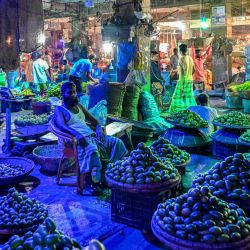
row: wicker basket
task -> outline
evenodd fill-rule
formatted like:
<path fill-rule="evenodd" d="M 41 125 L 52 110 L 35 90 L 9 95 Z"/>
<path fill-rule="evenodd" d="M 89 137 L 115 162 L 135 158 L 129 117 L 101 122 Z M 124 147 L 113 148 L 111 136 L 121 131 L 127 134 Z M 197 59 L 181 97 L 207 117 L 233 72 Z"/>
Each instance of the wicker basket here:
<path fill-rule="evenodd" d="M 62 156 L 63 152 L 62 153 L 62 148 L 57 145 L 45 145 L 47 146 L 42 146 L 36 147 L 33 151 L 33 155 L 38 164 L 41 166 L 41 171 L 46 174 L 50 175 L 54 175 L 57 174 L 58 169 L 60 160 Z M 74 159 L 66 159 L 64 162 L 64 170 L 69 170 L 72 166 L 74 163 Z"/>
<path fill-rule="evenodd" d="M 249 250 L 250 248 L 250 238 L 249 236 L 246 238 L 242 240 L 234 242 L 228 243 L 217 243 L 211 244 L 198 242 L 194 242 L 177 238 L 167 233 L 160 228 L 157 223 L 155 217 L 156 215 L 154 214 L 152 219 L 151 226 L 153 232 L 156 237 L 167 246 L 174 250 L 237 250 L 235 249 L 242 250 Z"/>
<path fill-rule="evenodd" d="M 177 179 L 171 180 L 168 181 L 168 182 L 149 184 L 129 184 L 118 182 L 115 181 L 111 179 L 106 175 L 105 176 L 106 180 L 108 184 L 110 187 L 119 189 L 123 190 L 127 192 L 136 193 L 155 193 L 167 190 L 171 190 L 173 188 L 177 187 L 180 183 L 181 179 L 180 174 Z"/>
<path fill-rule="evenodd" d="M 30 139 L 34 137 L 40 137 L 48 133 L 49 132 L 48 127 L 50 125 L 46 124 L 42 124 L 38 125 L 28 126 L 22 127 L 15 125 L 16 129 L 16 130 L 19 134 L 16 136 L 21 137 L 26 137 Z"/>
<path fill-rule="evenodd" d="M 32 171 L 35 165 L 33 161 L 25 158 L 17 157 L 3 157 L 5 158 L 0 158 L 0 164 L 10 164 L 15 166 L 16 165 L 21 165 L 23 168 L 25 172 L 22 174 L 17 176 L 11 177 L 0 177 L 0 187 L 11 186 L 15 185 L 19 183 L 25 179 Z"/>

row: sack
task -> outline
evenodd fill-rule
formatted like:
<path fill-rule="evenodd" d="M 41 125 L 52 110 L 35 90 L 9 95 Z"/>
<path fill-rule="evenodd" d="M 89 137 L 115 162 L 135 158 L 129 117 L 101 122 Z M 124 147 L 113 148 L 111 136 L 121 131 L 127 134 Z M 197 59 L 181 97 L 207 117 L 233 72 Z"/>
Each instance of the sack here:
<path fill-rule="evenodd" d="M 105 100 L 101 100 L 103 101 L 98 102 L 93 108 L 89 109 L 89 111 L 98 121 L 102 126 L 105 126 L 106 125 L 107 115 L 107 101 Z"/>
<path fill-rule="evenodd" d="M 89 102 L 89 96 L 87 95 L 82 95 L 79 99 L 80 104 L 86 109 L 88 110 Z"/>
<path fill-rule="evenodd" d="M 141 86 L 146 85 L 146 81 L 144 75 L 141 70 L 135 70 L 131 69 L 129 73 L 124 82 L 127 84 L 134 84 L 138 86 Z"/>
<path fill-rule="evenodd" d="M 89 96 L 89 108 L 91 108 L 95 106 L 96 104 L 102 100 L 107 100 L 108 90 L 108 86 L 109 82 L 107 80 L 101 79 L 103 80 L 100 80 L 99 84 L 93 85 L 94 84 L 89 84 L 87 87 L 87 93 Z"/>
<path fill-rule="evenodd" d="M 108 87 L 108 99 L 107 97 L 108 106 L 107 104 L 108 109 L 108 113 L 115 116 L 120 117 L 121 117 L 122 111 L 122 107 L 124 96 L 126 89 L 126 88 L 125 84 L 121 83 L 110 83 Z"/>
<path fill-rule="evenodd" d="M 155 117 L 149 118 L 143 121 L 145 124 L 153 128 L 155 128 L 156 131 L 154 131 L 158 134 L 162 134 L 166 129 L 171 128 L 174 126 L 172 125 L 166 121 L 166 120 L 159 116 L 157 116 Z"/>
<path fill-rule="evenodd" d="M 158 117 L 160 116 L 160 113 L 154 97 L 153 95 L 146 91 L 143 91 L 140 96 L 140 100 L 139 101 L 141 109 L 141 112 L 144 120 L 149 119 L 147 118 Z"/>
<path fill-rule="evenodd" d="M 134 60 L 134 69 L 137 70 L 143 70 L 144 68 L 144 56 L 142 52 L 138 51 L 137 50 Z"/>
<path fill-rule="evenodd" d="M 141 89 L 141 88 L 135 85 L 127 85 L 126 87 L 126 91 L 124 96 L 122 108 L 122 117 L 137 121 L 138 119 L 138 106 Z"/>

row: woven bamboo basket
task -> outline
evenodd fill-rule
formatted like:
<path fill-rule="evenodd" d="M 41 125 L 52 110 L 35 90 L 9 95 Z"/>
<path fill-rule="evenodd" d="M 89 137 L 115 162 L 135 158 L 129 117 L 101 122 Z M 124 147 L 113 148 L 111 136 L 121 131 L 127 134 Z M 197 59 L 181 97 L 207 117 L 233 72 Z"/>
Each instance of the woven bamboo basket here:
<path fill-rule="evenodd" d="M 129 184 L 125 183 L 117 182 L 111 179 L 106 175 L 105 175 L 107 183 L 111 187 L 120 189 L 126 192 L 135 193 L 155 193 L 171 189 L 179 186 L 181 179 L 180 174 L 176 179 L 172 180 L 169 180 L 168 182 L 149 184 Z"/>
<path fill-rule="evenodd" d="M 173 250 L 237 250 L 249 250 L 250 248 L 250 238 L 249 236 L 246 238 L 242 240 L 236 242 L 226 243 L 216 243 L 210 244 L 198 242 L 192 242 L 190 241 L 177 238 L 167 233 L 160 228 L 157 223 L 155 218 L 155 214 L 154 214 L 152 219 L 151 226 L 153 232 L 156 237 L 167 246 L 171 248 Z"/>
<path fill-rule="evenodd" d="M 32 172 L 35 165 L 33 161 L 29 159 L 18 157 L 3 157 L 5 158 L 0 158 L 0 164 L 10 164 L 15 166 L 20 165 L 22 166 L 25 171 L 23 174 L 17 176 L 11 177 L 0 177 L 0 187 L 11 186 L 15 185 L 21 182 L 22 181 Z"/>

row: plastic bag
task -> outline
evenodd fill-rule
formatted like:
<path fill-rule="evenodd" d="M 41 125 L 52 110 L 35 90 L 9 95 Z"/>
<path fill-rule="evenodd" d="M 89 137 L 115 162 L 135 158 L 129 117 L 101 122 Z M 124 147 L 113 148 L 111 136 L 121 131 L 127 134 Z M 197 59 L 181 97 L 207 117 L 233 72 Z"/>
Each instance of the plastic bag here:
<path fill-rule="evenodd" d="M 106 125 L 107 115 L 107 101 L 105 100 L 101 100 L 103 101 L 98 102 L 93 108 L 89 109 L 89 111 L 98 121 L 102 126 L 105 126 Z"/>
<path fill-rule="evenodd" d="M 169 123 L 164 119 L 161 117 L 157 116 L 155 117 L 148 118 L 148 119 L 143 121 L 145 124 L 156 129 L 156 133 L 158 134 L 162 134 L 166 129 L 171 128 L 174 126 Z"/>
<path fill-rule="evenodd" d="M 87 95 L 82 95 L 79 99 L 80 104 L 86 109 L 88 110 L 89 102 L 89 96 Z"/>
<path fill-rule="evenodd" d="M 144 120 L 145 120 L 149 118 L 155 117 L 159 117 L 160 115 L 160 113 L 157 105 L 155 99 L 152 94 L 146 91 L 145 91 L 141 93 L 139 103 L 140 101 L 141 111 Z"/>
<path fill-rule="evenodd" d="M 60 98 L 54 97 L 49 97 L 49 102 L 50 100 L 51 105 L 56 106 L 58 106 L 62 105 L 62 100 L 58 99 Z"/>
<path fill-rule="evenodd" d="M 141 86 L 146 85 L 146 81 L 143 73 L 141 70 L 135 70 L 131 69 L 129 73 L 125 80 L 125 83 L 128 84 L 136 84 L 137 86 Z"/>

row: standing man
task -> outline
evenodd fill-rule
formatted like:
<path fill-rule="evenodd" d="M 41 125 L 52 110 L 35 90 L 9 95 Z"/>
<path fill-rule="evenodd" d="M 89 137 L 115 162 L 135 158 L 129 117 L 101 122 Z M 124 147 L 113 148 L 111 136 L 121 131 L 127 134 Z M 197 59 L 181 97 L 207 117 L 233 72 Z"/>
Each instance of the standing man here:
<path fill-rule="evenodd" d="M 171 85 L 173 85 L 172 82 L 178 80 L 178 61 L 179 63 L 178 49 L 176 48 L 174 48 L 173 53 L 174 53 L 170 58 L 171 73 L 170 74 L 170 81 Z"/>
<path fill-rule="evenodd" d="M 95 54 L 94 56 L 93 54 L 89 56 L 88 59 L 80 59 L 75 63 L 74 64 L 70 71 L 69 76 L 69 80 L 75 83 L 77 94 L 82 93 L 82 82 L 86 82 L 89 80 L 90 80 L 94 82 L 98 81 L 91 76 L 92 64 L 95 63 Z"/>
<path fill-rule="evenodd" d="M 34 81 L 34 90 L 37 95 L 40 91 L 43 91 L 45 87 L 44 85 L 48 82 L 50 81 L 49 66 L 46 61 L 41 58 L 42 56 L 43 55 L 39 52 L 36 51 L 32 53 L 32 57 L 33 63 L 32 69 Z"/>
<path fill-rule="evenodd" d="M 198 93 L 202 93 L 205 89 L 205 74 L 204 65 L 205 61 L 212 51 L 212 48 L 211 43 L 206 50 L 206 51 L 202 53 L 201 48 L 197 48 L 195 49 L 193 45 L 191 48 L 191 57 L 193 58 L 195 69 L 193 76 L 194 85 L 196 90 Z"/>
<path fill-rule="evenodd" d="M 154 97 L 159 108 L 163 106 L 163 95 L 165 95 L 165 81 L 161 74 L 161 70 L 160 72 L 158 61 L 159 61 L 159 53 L 156 51 L 151 51 L 151 66 L 150 70 L 151 76 L 151 88 L 152 94 Z"/>

